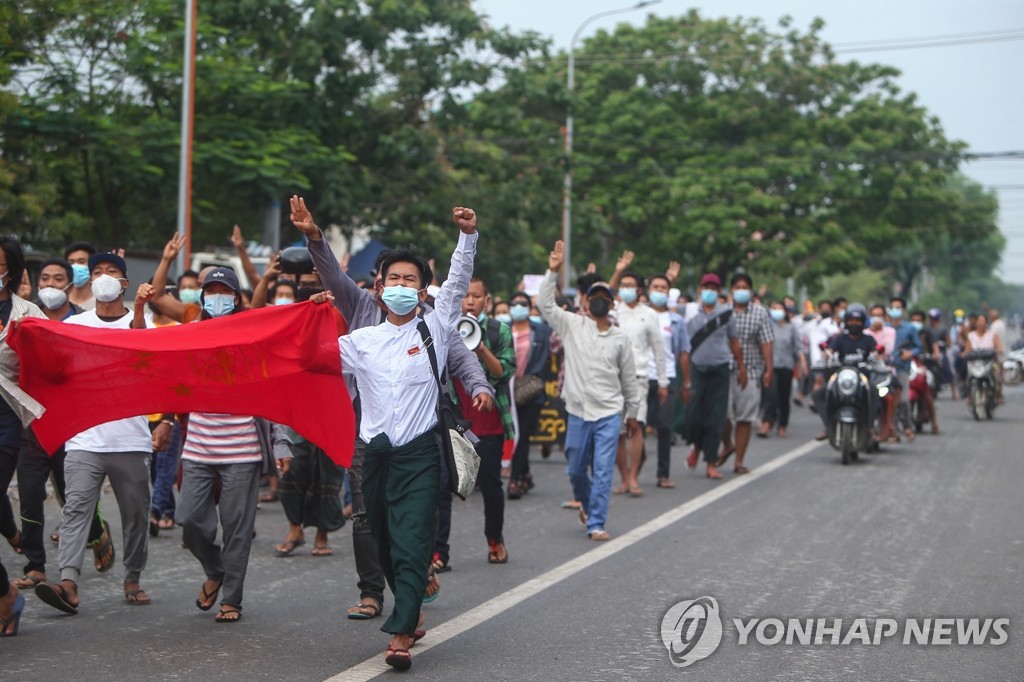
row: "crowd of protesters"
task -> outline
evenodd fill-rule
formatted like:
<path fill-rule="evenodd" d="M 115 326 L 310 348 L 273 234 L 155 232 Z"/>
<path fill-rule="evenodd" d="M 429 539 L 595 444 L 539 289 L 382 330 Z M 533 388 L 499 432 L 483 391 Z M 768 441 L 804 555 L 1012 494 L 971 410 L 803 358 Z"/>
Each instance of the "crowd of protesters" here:
<path fill-rule="evenodd" d="M 99 424 L 76 435 L 53 454 L 45 451 L 7 391 L 0 402 L 0 484 L 5 492 L 17 472 L 20 515 L 0 496 L 0 532 L 26 562 L 19 576 L 0 568 L 0 636 L 16 635 L 27 589 L 58 610 L 76 615 L 83 605 L 78 583 L 87 548 L 99 572 L 113 568 L 117 550 L 99 500 L 104 481 L 110 482 L 121 518 L 125 603 L 141 607 L 153 601 L 142 585 L 149 537 L 181 527 L 183 544 L 195 557 L 203 578 L 194 604 L 204 612 L 218 605 L 217 623 L 239 622 L 261 480 L 273 479 L 277 488 L 263 500 L 280 500 L 290 526 L 275 553 L 286 557 L 305 544 L 305 528 L 314 528 L 313 556 L 330 556 L 329 535 L 351 519 L 359 601 L 348 609 L 348 618 L 368 621 L 384 614 L 386 589 L 393 593 L 393 610 L 381 629 L 392 635 L 384 658 L 398 670 L 411 667 L 410 648 L 425 634 L 422 604 L 438 597 L 441 574 L 450 569 L 452 496 L 437 434 L 439 396 L 448 391 L 471 426 L 481 467 L 476 482 L 483 500 L 483 551 L 491 564 L 505 564 L 511 555 L 503 534 L 506 503 L 522 499 L 534 488 L 529 446 L 553 387 L 564 405 L 569 502 L 590 541 L 611 539 L 610 496 L 643 496 L 639 475 L 649 453 L 656 458 L 656 487 L 671 490 L 671 446 L 678 441 L 690 444 L 686 465 L 717 481 L 731 458 L 733 475 L 747 474 L 751 438 L 787 437 L 792 404 L 818 409 L 826 376 L 821 348 L 833 337 L 847 333 L 871 335 L 892 371 L 895 389 L 875 437 L 890 444 L 917 436 L 907 405 L 913 367 L 919 364 L 934 375 L 932 397 L 946 383 L 955 395 L 968 349 L 1005 347 L 1005 328 L 994 309 L 973 315 L 912 310 L 900 296 L 871 306 L 863 325 L 843 325 L 850 304 L 843 298 L 812 303 L 770 295 L 746 273 L 705 273 L 694 282 L 679 282 L 679 263 L 645 276 L 632 268 L 633 253 L 625 252 L 606 281 L 592 265 L 576 282 L 575 296 L 559 288 L 565 252 L 560 241 L 553 247 L 540 288 L 499 297 L 472 268 L 478 239 L 476 212 L 458 206 L 452 213 L 459 240 L 443 283 L 425 258 L 403 248 L 382 252 L 370 281 L 353 281 L 300 197 L 292 198 L 291 219 L 307 242 L 274 258 L 263 275 L 243 264 L 255 290 L 243 291 L 237 272 L 224 266 L 168 277 L 185 241 L 177 235 L 168 242 L 153 280 L 137 285 L 133 301 L 124 253 L 102 252 L 82 241 L 69 245 L 62 257 L 43 262 L 37 282 L 27 282 L 24 254 L 16 240 L 0 239 L 0 379 L 18 382 L 19 358 L 5 341 L 9 328 L 23 318 L 132 333 L 246 314 L 248 310 L 305 301 L 334 306 L 347 327 L 337 347 L 358 424 L 351 466 L 343 470 L 294 428 L 249 415 L 207 413 L 142 415 Z M 50 541 L 57 544 L 56 567 L 47 563 L 44 506 L 50 479 L 63 513 Z M 471 350 L 456 330 L 462 315 L 477 321 L 481 341 Z M 939 433 L 938 409 L 926 400 L 926 420 Z"/>

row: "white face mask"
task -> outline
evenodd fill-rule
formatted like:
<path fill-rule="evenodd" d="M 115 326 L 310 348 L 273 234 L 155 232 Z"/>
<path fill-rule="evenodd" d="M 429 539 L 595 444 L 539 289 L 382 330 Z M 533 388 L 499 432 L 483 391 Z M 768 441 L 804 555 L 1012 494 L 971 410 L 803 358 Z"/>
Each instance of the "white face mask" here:
<path fill-rule="evenodd" d="M 106 303 L 115 301 L 124 291 L 120 280 L 109 275 L 103 274 L 92 281 L 91 287 L 93 295 L 97 301 Z"/>
<path fill-rule="evenodd" d="M 49 287 L 38 290 L 38 296 L 43 306 L 49 310 L 56 310 L 63 306 L 68 299 L 66 289 L 61 289 Z"/>

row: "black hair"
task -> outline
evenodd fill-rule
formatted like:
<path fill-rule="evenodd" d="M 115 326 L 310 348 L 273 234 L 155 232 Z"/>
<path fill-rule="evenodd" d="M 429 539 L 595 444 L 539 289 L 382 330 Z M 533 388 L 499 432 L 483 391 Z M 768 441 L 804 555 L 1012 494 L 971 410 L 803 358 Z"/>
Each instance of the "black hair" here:
<path fill-rule="evenodd" d="M 43 262 L 40 267 L 40 271 L 49 266 L 60 266 L 65 272 L 69 281 L 72 281 L 73 277 L 73 269 L 66 259 L 50 258 Z"/>
<path fill-rule="evenodd" d="M 733 275 L 730 282 L 730 287 L 734 287 L 738 282 L 745 282 L 749 287 L 753 288 L 752 280 L 748 274 L 740 272 Z"/>
<path fill-rule="evenodd" d="M 831 300 L 827 299 L 823 299 L 818 302 L 818 306 L 820 310 L 822 305 L 828 304 L 830 308 L 830 309 L 834 307 Z"/>
<path fill-rule="evenodd" d="M 516 299 L 526 299 L 528 306 L 532 305 L 532 301 L 530 296 L 524 291 L 514 291 L 508 299 L 510 306 Z"/>
<path fill-rule="evenodd" d="M 893 303 L 898 301 L 901 305 L 904 310 L 907 306 L 906 300 L 897 296 L 893 296 L 895 297 L 891 297 L 889 301 L 890 305 Z"/>
<path fill-rule="evenodd" d="M 428 286 L 433 280 L 431 268 L 425 259 L 406 249 L 393 249 L 388 251 L 386 256 L 381 261 L 379 269 L 383 280 L 385 280 L 390 269 L 394 264 L 402 262 L 414 264 L 419 271 L 421 277 L 420 288 Z"/>
<path fill-rule="evenodd" d="M 198 284 L 199 274 L 192 270 L 186 270 L 177 278 L 177 284 L 180 288 L 181 282 L 184 278 L 192 277 L 196 279 Z"/>
<path fill-rule="evenodd" d="M 91 256 L 96 256 L 96 247 L 88 242 L 71 242 L 65 250 L 64 248 L 64 260 L 67 260 L 70 255 L 77 251 L 84 251 Z"/>
<path fill-rule="evenodd" d="M 593 284 L 603 280 L 598 273 L 584 273 L 577 278 L 577 288 L 581 293 L 585 294 Z"/>
<path fill-rule="evenodd" d="M 475 282 L 481 283 L 484 289 L 485 295 L 490 295 L 489 289 L 485 279 L 477 275 L 473 275 L 470 280 L 471 284 Z"/>
<path fill-rule="evenodd" d="M 923 318 L 927 319 L 927 316 L 924 310 L 920 309 L 915 309 L 910 312 L 910 317 L 919 316 Z"/>
<path fill-rule="evenodd" d="M 272 297 L 276 297 L 278 290 L 283 286 L 292 290 L 293 297 L 298 298 L 298 287 L 296 283 L 290 280 L 285 280 L 283 281 L 278 281 L 271 290 Z"/>
<path fill-rule="evenodd" d="M 662 273 L 658 273 L 651 276 L 647 279 L 647 285 L 649 286 L 657 279 L 663 280 L 669 285 L 670 289 L 672 284 L 667 275 Z"/>
<path fill-rule="evenodd" d="M 7 273 L 9 277 L 9 282 L 8 286 L 12 292 L 16 293 L 21 284 L 25 269 L 25 260 L 23 252 L 19 243 L 15 239 L 8 237 L 4 237 L 0 239 L 0 247 L 5 253 L 7 264 Z"/>
<path fill-rule="evenodd" d="M 884 305 L 880 303 L 876 303 L 868 307 L 868 309 L 869 313 L 877 308 L 881 309 L 884 317 L 884 315 L 886 311 Z"/>
<path fill-rule="evenodd" d="M 837 308 L 838 307 L 842 304 L 844 304 L 848 303 L 847 299 L 844 297 L 839 297 L 834 300 L 833 304 L 833 308 Z"/>
<path fill-rule="evenodd" d="M 620 288 L 622 279 L 629 277 L 633 278 L 635 280 L 638 289 L 645 289 L 645 281 L 643 277 L 637 273 L 633 271 L 626 271 L 620 275 Z"/>

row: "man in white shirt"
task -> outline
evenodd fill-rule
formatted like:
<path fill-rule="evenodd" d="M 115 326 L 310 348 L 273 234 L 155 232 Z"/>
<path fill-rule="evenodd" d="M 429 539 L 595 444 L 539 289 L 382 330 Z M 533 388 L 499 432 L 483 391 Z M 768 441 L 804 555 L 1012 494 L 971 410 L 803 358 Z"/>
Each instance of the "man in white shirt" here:
<path fill-rule="evenodd" d="M 435 298 L 435 309 L 419 320 L 416 308 L 425 301 L 430 269 L 425 260 L 405 250 L 394 250 L 381 262 L 382 299 L 390 312 L 381 325 L 361 328 L 339 339 L 343 372 L 356 378 L 361 404 L 360 439 L 367 443 L 363 474 L 365 504 L 387 582 L 394 594 L 394 610 L 381 629 L 394 635 L 385 654 L 386 663 L 403 671 L 412 666 L 409 650 L 418 637 L 417 629 L 431 558 L 440 479 L 440 456 L 435 428 L 437 424 L 438 382 L 431 369 L 430 352 L 434 352 L 439 372 L 446 366 L 451 333 L 461 315 L 461 302 L 468 289 L 476 247 L 476 215 L 472 209 L 456 207 L 452 215 L 461 232 L 448 277 Z M 488 400 L 481 393 L 473 400 L 479 409 Z"/>
<path fill-rule="evenodd" d="M 632 497 L 640 497 L 642 493 L 638 480 L 644 445 L 644 430 L 648 420 L 648 413 L 656 411 L 667 401 L 669 383 L 666 367 L 666 355 L 661 336 L 658 314 L 649 306 L 639 300 L 645 285 L 644 278 L 636 273 L 628 271 L 622 273 L 616 272 L 619 283 L 619 300 L 615 308 L 618 326 L 627 333 L 632 346 L 639 400 L 636 419 L 639 426 L 631 435 L 620 434 L 616 461 L 622 480 L 622 486 L 612 491 L 620 494 L 628 492 Z M 658 384 L 657 403 L 648 405 L 648 362 L 652 355 Z"/>
<path fill-rule="evenodd" d="M 562 391 L 568 417 L 565 445 L 569 474 L 575 497 L 582 505 L 579 516 L 591 540 L 606 541 L 611 537 L 605 528 L 617 442 L 622 420 L 625 419 L 628 437 L 640 428 L 636 419 L 639 395 L 631 343 L 625 332 L 611 324 L 608 316 L 612 303 L 611 286 L 602 282 L 593 283 L 581 300 L 590 317 L 567 312 L 558 307 L 555 300 L 556 279 L 564 259 L 564 244 L 559 240 L 549 257 L 549 269 L 540 288 L 538 306 L 544 317 L 561 339 L 565 351 L 566 376 Z M 591 467 L 593 471 L 593 481 L 587 474 Z"/>
<path fill-rule="evenodd" d="M 36 594 L 44 602 L 66 613 L 77 614 L 80 601 L 77 588 L 92 519 L 104 478 L 109 478 L 120 512 L 124 539 L 123 562 L 125 567 L 124 592 L 126 601 L 132 605 L 149 605 L 150 597 L 140 586 L 139 581 L 148 559 L 148 524 L 150 509 L 150 483 L 149 458 L 158 439 L 165 447 L 171 428 L 163 423 L 151 435 L 146 417 L 141 416 L 108 422 L 79 433 L 67 442 L 65 465 L 66 499 L 64 507 L 59 554 L 60 584 L 42 583 L 36 586 Z M 89 260 L 95 308 L 70 318 L 64 323 L 103 329 L 146 328 L 145 304 L 152 296 L 152 287 L 147 284 L 140 285 L 136 300 L 134 317 L 123 303 L 128 284 L 125 261 L 113 252 L 92 255 Z M 108 396 L 104 399 L 116 400 L 116 396 Z"/>

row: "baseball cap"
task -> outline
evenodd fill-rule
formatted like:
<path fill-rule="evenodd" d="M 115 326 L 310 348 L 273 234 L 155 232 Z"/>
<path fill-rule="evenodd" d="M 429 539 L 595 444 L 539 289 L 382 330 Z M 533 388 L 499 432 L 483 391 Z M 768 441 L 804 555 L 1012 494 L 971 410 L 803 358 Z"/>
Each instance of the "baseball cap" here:
<path fill-rule="evenodd" d="M 721 287 L 721 280 L 716 274 L 712 273 L 707 273 L 702 276 L 700 284 L 702 288 L 707 285 L 712 285 L 717 287 Z"/>
<path fill-rule="evenodd" d="M 932 319 L 940 319 L 942 316 L 942 310 L 936 307 L 932 308 L 928 311 L 928 316 Z"/>
<path fill-rule="evenodd" d="M 114 265 L 121 271 L 123 276 L 127 278 L 127 270 L 125 260 L 120 256 L 115 253 L 109 252 L 104 253 L 98 253 L 90 256 L 88 263 L 89 270 L 92 271 L 99 263 L 109 263 Z"/>
<path fill-rule="evenodd" d="M 225 267 L 217 267 L 207 275 L 204 281 L 203 289 L 214 283 L 220 283 L 225 285 L 237 293 L 240 289 L 239 280 L 233 269 Z"/>
<path fill-rule="evenodd" d="M 614 299 L 614 293 L 610 285 L 607 282 L 599 281 L 590 285 L 587 290 L 587 295 L 588 297 L 600 290 L 605 291 L 609 296 L 609 297 Z"/>

